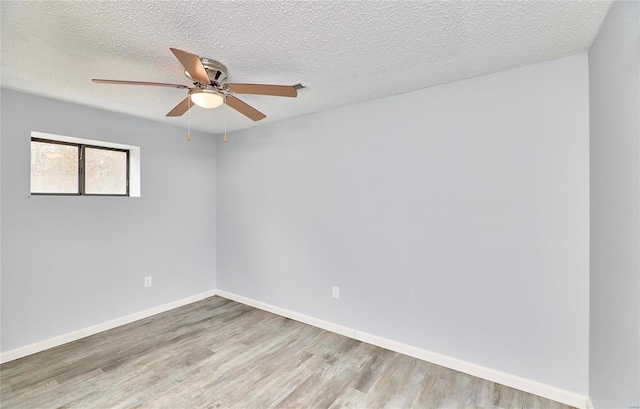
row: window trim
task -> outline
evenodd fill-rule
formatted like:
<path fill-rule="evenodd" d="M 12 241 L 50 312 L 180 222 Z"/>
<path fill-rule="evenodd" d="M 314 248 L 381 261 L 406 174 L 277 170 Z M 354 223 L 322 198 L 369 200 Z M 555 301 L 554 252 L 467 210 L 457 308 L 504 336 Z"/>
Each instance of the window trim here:
<path fill-rule="evenodd" d="M 103 197 L 107 196 L 120 197 L 141 197 L 140 147 L 136 146 L 104 141 L 51 134 L 35 131 L 31 131 L 29 143 L 33 139 L 40 139 L 47 142 L 64 144 L 69 145 L 81 145 L 92 148 L 123 151 L 127 151 L 127 195 L 102 194 L 60 193 L 31 193 L 29 188 L 29 196 L 86 196 Z M 80 148 L 79 155 L 84 154 L 84 151 Z M 81 192 L 81 187 L 78 191 Z M 83 182 L 79 180 L 79 183 Z"/>

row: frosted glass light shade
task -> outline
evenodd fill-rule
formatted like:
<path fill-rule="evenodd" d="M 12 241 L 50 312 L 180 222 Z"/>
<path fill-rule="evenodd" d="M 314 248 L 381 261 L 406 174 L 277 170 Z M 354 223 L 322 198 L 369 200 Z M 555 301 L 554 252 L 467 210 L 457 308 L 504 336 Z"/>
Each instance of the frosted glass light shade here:
<path fill-rule="evenodd" d="M 211 91 L 205 90 L 193 90 L 190 95 L 192 102 L 197 105 L 204 108 L 215 108 L 221 105 L 224 101 L 223 97 L 219 94 Z"/>

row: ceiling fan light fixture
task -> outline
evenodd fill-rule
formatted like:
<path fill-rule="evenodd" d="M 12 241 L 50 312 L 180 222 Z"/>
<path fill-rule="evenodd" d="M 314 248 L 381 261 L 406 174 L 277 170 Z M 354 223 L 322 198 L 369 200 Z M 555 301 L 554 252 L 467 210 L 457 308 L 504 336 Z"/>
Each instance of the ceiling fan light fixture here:
<path fill-rule="evenodd" d="M 225 98 L 220 94 L 212 90 L 200 89 L 195 89 L 190 91 L 190 97 L 192 102 L 197 105 L 203 108 L 215 108 L 223 104 Z"/>
<path fill-rule="evenodd" d="M 241 114 L 254 121 L 258 121 L 266 118 L 264 114 L 235 96 L 235 94 L 248 94 L 296 98 L 299 90 L 310 87 L 302 82 L 292 85 L 257 84 L 241 83 L 227 83 L 228 73 L 227 69 L 224 65 L 217 61 L 200 57 L 194 54 L 181 50 L 169 48 L 185 69 L 185 74 L 192 80 L 194 87 L 178 84 L 136 81 L 93 79 L 95 83 L 165 87 L 184 89 L 188 89 L 188 96 L 165 115 L 169 117 L 179 117 L 186 113 L 195 105 L 208 109 L 218 107 L 223 104 L 228 105 Z"/>

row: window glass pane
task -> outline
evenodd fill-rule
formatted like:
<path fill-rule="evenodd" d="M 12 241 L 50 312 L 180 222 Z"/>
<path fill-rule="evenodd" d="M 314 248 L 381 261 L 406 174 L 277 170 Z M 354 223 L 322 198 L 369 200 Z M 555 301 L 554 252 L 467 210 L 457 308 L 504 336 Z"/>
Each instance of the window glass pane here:
<path fill-rule="evenodd" d="M 85 150 L 85 194 L 100 194 L 123 195 L 127 195 L 127 153 L 122 151 L 118 151 L 87 147 Z"/>
<path fill-rule="evenodd" d="M 67 145 L 35 141 L 31 141 L 31 193 L 79 193 L 78 188 L 79 183 L 78 178 L 79 171 L 78 170 L 78 146 Z"/>

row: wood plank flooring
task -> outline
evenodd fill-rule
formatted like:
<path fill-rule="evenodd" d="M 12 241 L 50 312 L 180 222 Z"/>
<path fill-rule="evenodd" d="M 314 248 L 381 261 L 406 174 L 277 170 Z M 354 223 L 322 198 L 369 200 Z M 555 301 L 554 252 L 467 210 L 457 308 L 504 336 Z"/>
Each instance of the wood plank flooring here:
<path fill-rule="evenodd" d="M 364 343 L 218 297 L 211 298 L 11 362 L 0 365 L 0 405 L 3 409 L 56 408 L 172 408 L 430 408 L 570 409 L 568 406 Z"/>

